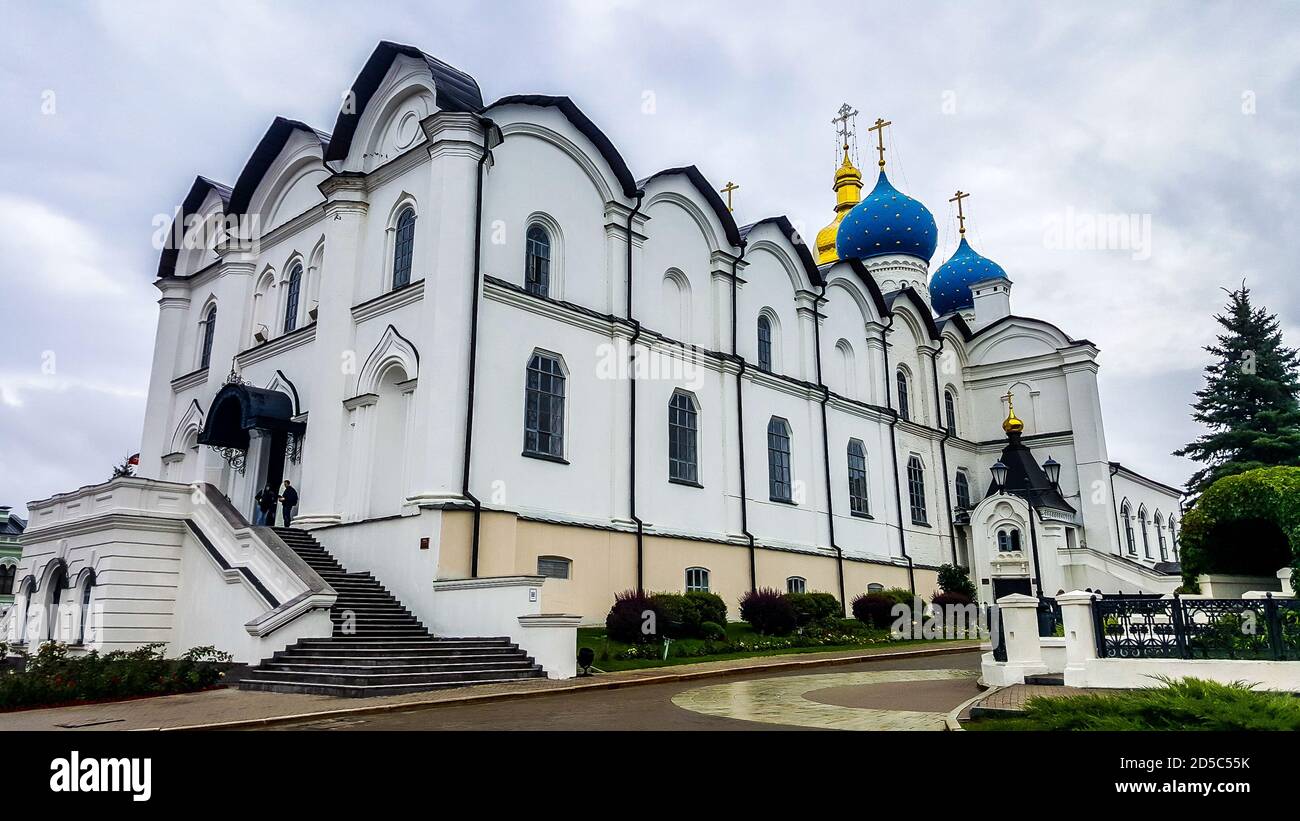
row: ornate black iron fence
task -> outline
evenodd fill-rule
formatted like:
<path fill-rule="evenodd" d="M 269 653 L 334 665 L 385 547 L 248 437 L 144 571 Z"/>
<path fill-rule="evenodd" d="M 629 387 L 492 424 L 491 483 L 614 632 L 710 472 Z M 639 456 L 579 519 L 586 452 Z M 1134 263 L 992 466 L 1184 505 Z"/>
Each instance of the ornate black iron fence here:
<path fill-rule="evenodd" d="M 1257 659 L 1262 660 L 1300 660 L 1300 600 L 1268 597 L 1263 599 L 1195 599 L 1175 597 L 1166 599 L 1136 598 L 1104 598 L 1093 602 L 1097 652 L 1101 658 Z"/>

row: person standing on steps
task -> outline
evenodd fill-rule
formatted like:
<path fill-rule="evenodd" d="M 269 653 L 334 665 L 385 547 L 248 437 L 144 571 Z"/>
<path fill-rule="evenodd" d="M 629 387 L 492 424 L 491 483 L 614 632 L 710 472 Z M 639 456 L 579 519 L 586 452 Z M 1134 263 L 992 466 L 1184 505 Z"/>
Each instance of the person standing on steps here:
<path fill-rule="evenodd" d="M 287 528 L 291 526 L 292 517 L 298 503 L 298 494 L 295 488 L 292 487 L 290 481 L 286 479 L 283 484 L 283 490 L 280 496 L 280 500 L 282 504 L 284 527 Z"/>
<path fill-rule="evenodd" d="M 275 523 L 275 512 L 277 497 L 275 489 L 272 485 L 268 484 L 255 498 L 257 508 L 255 519 L 255 524 L 274 527 Z"/>

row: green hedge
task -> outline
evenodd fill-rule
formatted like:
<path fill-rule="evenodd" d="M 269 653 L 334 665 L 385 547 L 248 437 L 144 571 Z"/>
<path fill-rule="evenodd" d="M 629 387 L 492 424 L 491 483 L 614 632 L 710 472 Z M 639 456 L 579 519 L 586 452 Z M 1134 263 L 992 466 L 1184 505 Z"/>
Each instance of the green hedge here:
<path fill-rule="evenodd" d="M 1288 561 L 1293 570 L 1293 583 L 1300 582 L 1300 467 L 1269 467 L 1220 478 L 1206 490 L 1183 518 L 1180 542 L 1180 558 L 1185 588 L 1198 591 L 1197 579 L 1201 574 L 1220 572 L 1268 572 L 1267 565 L 1275 563 L 1273 573 Z M 1268 548 L 1269 534 L 1279 534 L 1287 540 L 1290 555 Z M 1241 555 L 1248 550 L 1255 555 Z"/>
<path fill-rule="evenodd" d="M 48 642 L 40 646 L 35 656 L 27 657 L 24 670 L 0 672 L 0 709 L 49 705 L 83 701 L 110 700 L 187 692 L 212 687 L 219 682 L 232 657 L 211 647 L 193 648 L 176 660 L 163 657 L 164 643 L 149 644 L 132 651 L 113 651 L 102 655 L 93 650 L 81 656 L 68 656 L 66 645 Z M 0 657 L 8 649 L 0 643 Z"/>

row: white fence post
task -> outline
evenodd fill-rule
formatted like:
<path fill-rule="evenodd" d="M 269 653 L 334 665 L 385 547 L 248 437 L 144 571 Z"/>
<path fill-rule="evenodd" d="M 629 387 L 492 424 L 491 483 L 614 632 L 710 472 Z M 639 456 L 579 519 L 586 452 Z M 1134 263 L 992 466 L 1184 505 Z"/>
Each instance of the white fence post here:
<path fill-rule="evenodd" d="M 1095 595 L 1081 590 L 1056 596 L 1056 600 L 1061 607 L 1066 646 L 1066 662 L 1064 670 L 1064 682 L 1066 686 L 1082 687 L 1087 685 L 1087 662 L 1097 658 L 1095 631 L 1093 623 L 1092 608 Z"/>
<path fill-rule="evenodd" d="M 1002 621 L 1002 631 L 1007 653 L 1003 683 L 1023 683 L 1025 674 L 1033 674 L 1045 671 L 1038 632 L 1037 612 L 1039 603 L 1037 598 L 1021 594 L 1010 594 L 997 600 Z"/>

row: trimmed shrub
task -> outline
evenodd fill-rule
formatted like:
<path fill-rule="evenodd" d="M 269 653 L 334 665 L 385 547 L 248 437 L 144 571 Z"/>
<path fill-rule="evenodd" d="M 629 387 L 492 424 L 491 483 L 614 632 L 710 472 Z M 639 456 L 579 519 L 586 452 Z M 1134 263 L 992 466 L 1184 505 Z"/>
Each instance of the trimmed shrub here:
<path fill-rule="evenodd" d="M 725 641 L 727 636 L 724 628 L 718 623 L 711 621 L 705 621 L 700 624 L 700 638 L 710 641 Z"/>
<path fill-rule="evenodd" d="M 794 609 L 783 593 L 771 588 L 761 588 L 745 594 L 740 603 L 740 613 L 742 618 L 761 634 L 781 636 L 789 634 L 795 627 L 795 614 Z"/>
<path fill-rule="evenodd" d="M 1204 573 L 1259 573 L 1270 575 L 1287 563 L 1293 568 L 1294 577 L 1300 578 L 1300 467 L 1266 467 L 1220 478 L 1208 487 L 1183 518 L 1179 542 L 1179 555 L 1185 588 L 1199 589 L 1197 578 Z"/>
<path fill-rule="evenodd" d="M 933 595 L 931 603 L 933 607 L 940 608 L 950 605 L 969 605 L 974 600 L 969 596 L 954 592 L 940 592 Z"/>
<path fill-rule="evenodd" d="M 852 611 L 855 618 L 864 624 L 877 629 L 888 629 L 893 622 L 892 611 L 894 605 L 898 603 L 894 598 L 882 592 L 862 594 L 852 601 Z"/>
<path fill-rule="evenodd" d="M 786 593 L 785 597 L 792 607 L 797 627 L 831 626 L 843 613 L 838 599 L 832 594 L 815 592 L 813 593 Z"/>
<path fill-rule="evenodd" d="M 657 628 L 660 620 L 659 614 L 652 598 L 636 591 L 630 590 L 616 595 L 615 600 L 606 618 L 606 631 L 609 638 L 619 642 L 630 644 L 638 644 L 659 640 L 660 636 L 657 632 L 651 633 L 642 632 L 646 612 L 654 613 L 654 622 Z"/>
<path fill-rule="evenodd" d="M 719 625 L 726 625 L 728 618 L 728 608 L 723 599 L 717 594 L 701 591 L 686 592 L 685 597 L 694 603 L 699 616 L 700 622 L 713 622 Z"/>
<path fill-rule="evenodd" d="M 658 628 L 664 636 L 675 639 L 698 636 L 702 618 L 696 601 L 678 593 L 656 593 L 651 596 L 650 600 L 658 618 Z"/>
<path fill-rule="evenodd" d="M 940 590 L 946 593 L 955 593 L 965 596 L 969 601 L 973 601 L 976 597 L 977 592 L 966 568 L 950 564 L 942 564 L 939 569 L 937 579 Z"/>
<path fill-rule="evenodd" d="M 914 594 L 906 588 L 895 587 L 885 589 L 880 593 L 893 601 L 911 607 L 914 602 Z"/>

